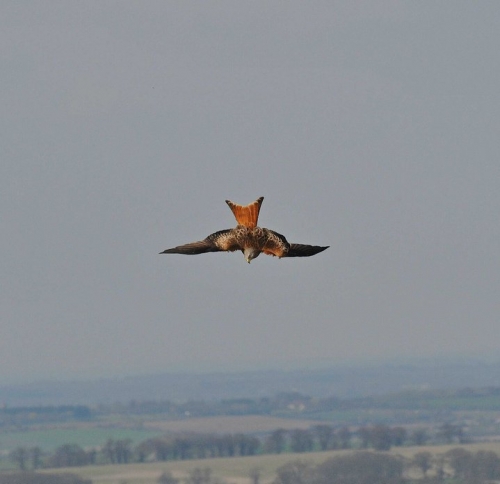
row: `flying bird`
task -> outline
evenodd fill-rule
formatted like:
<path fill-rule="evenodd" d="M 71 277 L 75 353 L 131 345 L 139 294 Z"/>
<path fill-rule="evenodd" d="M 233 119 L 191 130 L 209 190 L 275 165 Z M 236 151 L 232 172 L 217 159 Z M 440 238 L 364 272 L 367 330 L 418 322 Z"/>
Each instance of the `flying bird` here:
<path fill-rule="evenodd" d="M 238 250 L 242 251 L 248 264 L 262 253 L 280 258 L 285 257 L 306 257 L 314 255 L 326 249 L 330 246 L 317 246 L 289 243 L 284 236 L 270 229 L 262 228 L 257 225 L 260 209 L 264 196 L 245 206 L 239 205 L 227 200 L 225 200 L 236 218 L 237 224 L 236 228 L 221 230 L 209 235 L 203 240 L 175 247 L 164 251 L 159 254 L 181 254 L 192 255 L 210 252 L 228 251 L 232 252 Z"/>

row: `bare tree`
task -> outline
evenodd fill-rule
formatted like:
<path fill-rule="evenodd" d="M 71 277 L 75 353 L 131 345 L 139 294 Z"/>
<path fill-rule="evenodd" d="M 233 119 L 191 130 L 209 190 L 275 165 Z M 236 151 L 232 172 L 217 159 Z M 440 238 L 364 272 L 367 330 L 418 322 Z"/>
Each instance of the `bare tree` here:
<path fill-rule="evenodd" d="M 114 453 L 116 458 L 116 462 L 126 464 L 130 461 L 130 459 L 132 452 L 131 448 L 132 440 L 127 438 L 128 439 L 122 439 L 114 441 Z"/>
<path fill-rule="evenodd" d="M 351 447 L 351 438 L 352 434 L 349 428 L 350 427 L 343 427 L 338 430 L 337 435 L 339 439 L 340 443 L 340 447 L 343 449 L 347 449 Z"/>
<path fill-rule="evenodd" d="M 480 450 L 475 453 L 473 461 L 473 468 L 470 473 L 471 477 L 476 476 L 483 479 L 486 482 L 498 481 L 500 477 L 500 459 L 498 455 L 492 451 Z"/>
<path fill-rule="evenodd" d="M 20 470 L 26 470 L 26 464 L 28 457 L 28 450 L 24 447 L 17 447 L 17 448 L 11 451 L 9 455 L 10 460 L 17 464 Z"/>
<path fill-rule="evenodd" d="M 115 443 L 113 439 L 109 438 L 104 445 L 102 449 L 102 452 L 108 462 L 112 464 L 116 463 L 116 452 Z"/>
<path fill-rule="evenodd" d="M 223 481 L 213 477 L 212 478 L 211 469 L 207 467 L 203 469 L 199 468 L 196 468 L 189 473 L 189 477 L 186 480 L 186 484 L 222 484 Z"/>
<path fill-rule="evenodd" d="M 47 462 L 50 467 L 60 467 L 81 466 L 89 464 L 89 458 L 84 449 L 77 444 L 64 444 L 57 448 Z"/>
<path fill-rule="evenodd" d="M 252 484 L 259 484 L 260 482 L 261 472 L 260 468 L 256 467 L 254 467 L 250 470 L 249 475 L 250 479 Z"/>
<path fill-rule="evenodd" d="M 179 479 L 173 477 L 172 473 L 169 471 L 164 471 L 159 477 L 156 482 L 159 484 L 177 484 L 179 483 Z"/>
<path fill-rule="evenodd" d="M 5 473 L 1 473 L 0 480 L 1 484 L 92 484 L 91 480 L 84 479 L 74 474 L 68 473 L 59 473 L 55 474 L 30 472 L 24 471 L 25 472 Z"/>
<path fill-rule="evenodd" d="M 32 469 L 36 470 L 36 469 L 40 468 L 42 464 L 41 460 L 42 452 L 41 448 L 38 446 L 36 446 L 31 448 L 30 447 L 29 451 L 31 462 Z"/>
<path fill-rule="evenodd" d="M 431 469 L 433 460 L 433 455 L 429 452 L 424 451 L 414 454 L 412 461 L 412 465 L 419 468 L 422 472 L 424 478 L 426 477 L 429 469 Z"/>
<path fill-rule="evenodd" d="M 375 450 L 383 451 L 390 450 L 392 441 L 391 434 L 391 430 L 388 426 L 384 425 L 375 425 L 371 430 L 371 444 Z"/>
<path fill-rule="evenodd" d="M 291 441 L 290 445 L 293 452 L 308 452 L 312 451 L 314 443 L 311 432 L 307 430 L 303 429 L 296 429 L 291 432 Z"/>
<path fill-rule="evenodd" d="M 413 444 L 419 446 L 425 445 L 425 444 L 429 439 L 428 435 L 426 430 L 422 428 L 418 429 L 415 429 L 412 433 L 410 439 Z"/>
<path fill-rule="evenodd" d="M 462 448 L 454 448 L 447 452 L 444 456 L 447 461 L 449 465 L 453 470 L 455 477 L 459 479 L 464 479 L 467 475 L 467 470 L 472 467 L 473 454 L 470 452 Z"/>
<path fill-rule="evenodd" d="M 207 467 L 203 469 L 199 468 L 194 469 L 189 473 L 189 477 L 186 480 L 186 484 L 209 484 L 211 480 L 211 469 Z"/>
<path fill-rule="evenodd" d="M 366 450 L 369 446 L 371 441 L 371 428 L 366 426 L 362 427 L 360 427 L 357 432 L 358 435 L 361 440 L 361 447 Z"/>
<path fill-rule="evenodd" d="M 333 428 L 329 425 L 324 424 L 320 424 L 313 427 L 315 433 L 321 450 L 327 450 L 330 446 L 332 441 L 333 435 Z"/>
<path fill-rule="evenodd" d="M 312 482 L 314 470 L 313 466 L 308 462 L 300 460 L 296 460 L 286 464 L 283 466 L 277 469 L 277 476 L 273 483 L 274 484 L 309 484 Z"/>
<path fill-rule="evenodd" d="M 407 430 L 400 426 L 395 427 L 391 428 L 391 436 L 392 444 L 395 446 L 402 446 L 406 440 L 407 438 Z"/>
<path fill-rule="evenodd" d="M 285 448 L 286 440 L 285 438 L 286 434 L 286 430 L 281 428 L 272 432 L 267 438 L 264 444 L 264 448 L 267 453 L 272 453 L 279 454 L 283 452 Z"/>
<path fill-rule="evenodd" d="M 394 484 L 402 484 L 406 481 L 403 477 L 404 463 L 404 459 L 384 453 L 377 453 L 365 451 L 361 451 L 334 457 L 317 466 L 315 470 L 314 480 L 308 481 L 317 484 L 329 484 L 333 483 L 352 484 L 385 484 L 389 483 Z"/>
<path fill-rule="evenodd" d="M 455 440 L 462 444 L 464 438 L 463 427 L 449 423 L 445 423 L 440 426 L 437 436 L 442 439 L 447 443 L 451 443 Z"/>

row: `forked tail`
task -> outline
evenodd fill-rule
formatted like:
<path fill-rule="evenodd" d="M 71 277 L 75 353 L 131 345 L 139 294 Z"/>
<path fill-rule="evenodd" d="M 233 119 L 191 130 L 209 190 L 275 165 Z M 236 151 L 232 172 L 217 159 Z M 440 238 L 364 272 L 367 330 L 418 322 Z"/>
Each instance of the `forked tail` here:
<path fill-rule="evenodd" d="M 258 218 L 261 205 L 264 197 L 260 197 L 255 201 L 245 206 L 239 205 L 232 202 L 226 199 L 226 202 L 230 208 L 234 215 L 238 224 L 251 228 L 257 227 Z"/>

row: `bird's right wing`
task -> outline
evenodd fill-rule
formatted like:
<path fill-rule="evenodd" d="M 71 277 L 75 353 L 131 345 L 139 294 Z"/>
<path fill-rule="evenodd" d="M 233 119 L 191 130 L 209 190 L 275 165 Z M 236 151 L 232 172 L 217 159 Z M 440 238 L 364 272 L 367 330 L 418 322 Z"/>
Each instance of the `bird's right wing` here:
<path fill-rule="evenodd" d="M 221 250 L 216 246 L 206 241 L 206 239 L 201 241 L 186 244 L 169 249 L 162 252 L 159 254 L 177 254 L 194 255 L 209 252 L 216 252 Z"/>
<path fill-rule="evenodd" d="M 228 229 L 213 233 L 201 241 L 186 244 L 162 251 L 160 254 L 174 254 L 195 255 L 209 252 L 228 251 L 233 251 L 241 248 L 236 243 L 233 233 L 233 229 Z"/>

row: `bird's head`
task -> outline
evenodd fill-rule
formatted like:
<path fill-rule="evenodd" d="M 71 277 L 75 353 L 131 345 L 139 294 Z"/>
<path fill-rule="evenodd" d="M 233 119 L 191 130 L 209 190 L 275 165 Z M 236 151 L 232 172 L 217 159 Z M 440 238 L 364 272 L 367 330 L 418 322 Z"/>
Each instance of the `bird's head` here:
<path fill-rule="evenodd" d="M 260 255 L 260 251 L 254 248 L 245 248 L 243 252 L 246 260 L 249 263 L 254 259 Z"/>

